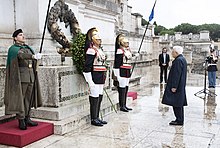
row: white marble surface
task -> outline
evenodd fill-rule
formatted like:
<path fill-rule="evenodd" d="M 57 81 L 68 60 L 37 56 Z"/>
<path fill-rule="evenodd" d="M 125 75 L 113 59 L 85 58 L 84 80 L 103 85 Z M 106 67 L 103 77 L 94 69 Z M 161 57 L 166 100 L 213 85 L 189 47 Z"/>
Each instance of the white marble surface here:
<path fill-rule="evenodd" d="M 157 66 L 145 68 L 147 76 L 141 79 L 141 85 L 135 87 L 131 87 L 130 91 L 138 91 L 138 99 L 131 102 L 132 111 L 128 113 L 120 112 L 111 114 L 103 118 L 108 121 L 108 124 L 102 127 L 96 127 L 89 124 L 85 126 L 61 136 L 53 135 L 26 146 L 26 148 L 37 148 L 41 147 L 50 148 L 73 148 L 117 148 L 156 148 L 220 148 L 220 123 L 219 119 L 220 113 L 220 108 L 218 104 L 220 104 L 220 87 L 217 86 L 215 90 L 218 96 L 210 101 L 208 97 L 205 101 L 193 95 L 203 88 L 203 76 L 189 74 L 187 84 L 187 93 L 188 105 L 185 109 L 185 122 L 184 126 L 169 126 L 169 122 L 174 119 L 172 108 L 161 104 L 161 94 L 160 89 L 163 93 L 163 84 L 159 85 L 159 68 Z M 190 82 L 197 82 L 197 86 L 190 84 Z M 0 145 L 0 148 L 6 148 L 7 146 Z M 218 84 L 219 86 L 219 80 L 217 80 Z"/>

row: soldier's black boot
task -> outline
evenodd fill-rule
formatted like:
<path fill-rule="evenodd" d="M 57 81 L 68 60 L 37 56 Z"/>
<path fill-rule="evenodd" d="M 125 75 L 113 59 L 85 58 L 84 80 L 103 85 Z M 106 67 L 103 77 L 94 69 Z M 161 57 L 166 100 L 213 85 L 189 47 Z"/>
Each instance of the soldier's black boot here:
<path fill-rule="evenodd" d="M 18 119 L 19 125 L 19 129 L 24 130 L 28 129 L 27 128 L 26 124 L 24 119 Z"/>
<path fill-rule="evenodd" d="M 100 109 L 102 100 L 103 99 L 103 95 L 99 95 L 98 106 L 97 111 L 98 109 L 97 114 L 97 118 L 99 121 L 100 122 L 103 124 L 107 124 L 107 122 L 105 121 L 100 119 L 99 116 Z"/>
<path fill-rule="evenodd" d="M 24 119 L 27 126 L 37 126 L 38 124 L 38 123 L 31 120 L 30 117 L 31 116 L 26 116 L 25 119 Z"/>
<path fill-rule="evenodd" d="M 119 91 L 120 89 L 118 85 L 117 89 L 119 96 L 118 95 L 119 99 L 119 107 L 123 106 L 122 105 L 120 97 L 120 92 Z"/>
<path fill-rule="evenodd" d="M 132 108 L 128 108 L 126 105 L 127 97 L 128 90 L 128 86 L 126 86 L 126 90 L 125 99 L 125 108 L 128 110 L 132 110 Z"/>
<path fill-rule="evenodd" d="M 118 87 L 119 95 L 119 99 L 120 111 L 126 112 L 130 112 L 125 108 L 125 101 L 126 97 L 125 99 L 126 88 L 124 88 Z"/>
<path fill-rule="evenodd" d="M 95 97 L 89 96 L 90 108 L 91 123 L 92 125 L 99 126 L 103 126 L 103 125 L 97 118 L 97 113 L 98 109 L 97 111 L 98 105 L 98 97 Z"/>

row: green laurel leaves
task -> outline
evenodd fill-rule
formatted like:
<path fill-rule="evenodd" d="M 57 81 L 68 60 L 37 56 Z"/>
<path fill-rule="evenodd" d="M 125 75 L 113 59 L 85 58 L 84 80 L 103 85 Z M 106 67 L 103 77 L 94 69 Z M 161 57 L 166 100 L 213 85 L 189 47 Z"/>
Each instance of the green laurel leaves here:
<path fill-rule="evenodd" d="M 70 49 L 72 54 L 72 59 L 75 66 L 76 64 L 77 71 L 81 74 L 82 74 L 84 66 L 85 60 L 85 56 L 84 47 L 85 43 L 86 35 L 81 33 L 78 33 L 72 40 L 72 41 Z"/>

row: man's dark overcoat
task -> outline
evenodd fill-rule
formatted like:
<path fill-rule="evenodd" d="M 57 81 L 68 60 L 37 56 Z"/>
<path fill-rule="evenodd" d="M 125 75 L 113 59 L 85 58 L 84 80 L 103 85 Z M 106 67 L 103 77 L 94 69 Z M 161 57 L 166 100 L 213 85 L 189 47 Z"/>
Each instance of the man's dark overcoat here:
<path fill-rule="evenodd" d="M 172 65 L 169 74 L 167 83 L 163 97 L 162 102 L 164 104 L 172 106 L 177 107 L 187 106 L 186 93 L 185 88 L 186 84 L 187 72 L 187 63 L 185 59 L 181 53 L 180 55 L 178 55 L 172 63 Z M 174 94 L 171 90 L 171 88 L 175 88 L 177 89 L 175 93 Z"/>

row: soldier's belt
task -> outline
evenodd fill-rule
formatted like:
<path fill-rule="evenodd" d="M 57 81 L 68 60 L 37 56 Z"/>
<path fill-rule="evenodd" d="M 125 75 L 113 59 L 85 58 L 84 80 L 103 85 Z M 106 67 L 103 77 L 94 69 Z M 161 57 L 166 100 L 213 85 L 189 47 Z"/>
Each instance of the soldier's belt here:
<path fill-rule="evenodd" d="M 208 64 L 208 66 L 216 65 L 218 64 Z"/>
<path fill-rule="evenodd" d="M 98 66 L 93 66 L 93 71 L 107 71 L 107 68 L 104 66 L 100 66 L 96 65 Z"/>

